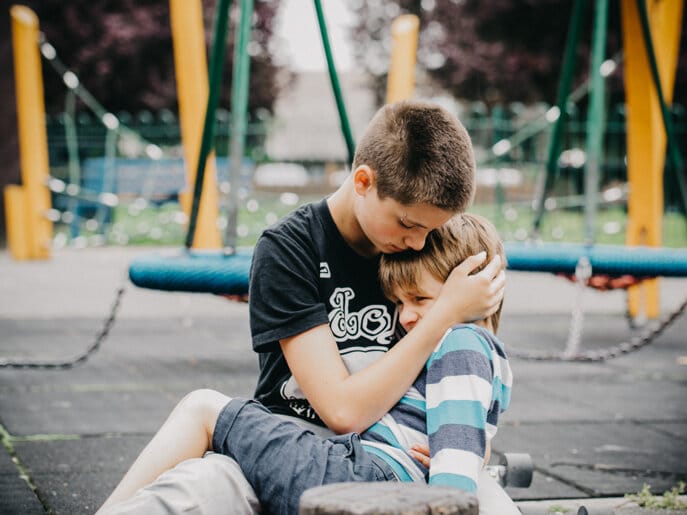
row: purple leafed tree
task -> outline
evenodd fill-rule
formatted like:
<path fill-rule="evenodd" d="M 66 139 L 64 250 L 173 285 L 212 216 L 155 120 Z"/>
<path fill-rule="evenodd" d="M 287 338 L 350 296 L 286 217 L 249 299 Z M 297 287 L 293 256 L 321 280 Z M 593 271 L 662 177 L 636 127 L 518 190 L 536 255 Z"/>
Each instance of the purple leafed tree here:
<path fill-rule="evenodd" d="M 168 0 L 112 0 L 107 2 L 46 0 L 26 1 L 40 17 L 41 29 L 66 66 L 78 76 L 83 84 L 106 109 L 114 112 L 122 110 L 128 111 L 170 109 L 176 111 L 177 97 Z M 253 37 L 250 47 L 252 58 L 251 67 L 250 112 L 262 107 L 271 111 L 278 90 L 275 76 L 277 69 L 267 49 L 273 30 L 273 23 L 278 6 L 277 2 L 262 1 L 255 4 Z M 50 113 L 63 111 L 65 88 L 59 76 L 47 67 L 44 71 L 47 109 Z M 234 35 L 236 27 L 230 22 L 226 53 L 227 57 L 220 105 L 229 110 Z M 216 0 L 204 0 L 203 5 L 208 56 L 212 42 Z M 233 21 L 238 19 L 236 11 L 238 2 L 233 2 Z"/>
<path fill-rule="evenodd" d="M 420 37 L 417 62 L 438 86 L 459 98 L 484 101 L 488 104 L 514 101 L 525 102 L 540 101 L 555 102 L 569 22 L 573 4 L 572 0 L 418 0 L 379 0 L 375 2 L 348 0 L 358 15 L 358 23 L 355 29 L 355 51 L 360 63 L 377 78 L 376 82 L 381 99 L 386 80 L 390 47 L 389 25 L 396 16 L 406 13 L 417 14 L 420 19 Z M 576 84 L 588 77 L 594 2 L 590 2 L 585 16 L 575 70 Z M 622 45 L 619 1 L 611 0 L 609 8 L 609 25 L 606 54 L 610 57 L 619 53 Z M 687 100 L 687 38 L 683 37 L 681 43 L 680 62 L 675 88 L 675 102 L 684 104 Z M 622 73 L 617 73 L 610 79 L 609 92 L 622 100 Z"/>

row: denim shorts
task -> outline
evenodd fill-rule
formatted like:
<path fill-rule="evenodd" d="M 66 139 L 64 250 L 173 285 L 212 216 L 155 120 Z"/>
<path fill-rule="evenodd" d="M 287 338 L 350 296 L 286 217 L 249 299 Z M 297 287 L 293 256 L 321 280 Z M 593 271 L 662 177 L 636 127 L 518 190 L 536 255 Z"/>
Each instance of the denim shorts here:
<path fill-rule="evenodd" d="M 248 481 L 254 489 L 263 508 L 268 514 L 297 514 L 300 497 L 308 488 L 332 483 L 345 482 L 396 481 L 396 477 L 390 467 L 380 458 L 364 450 L 357 434 L 351 433 L 324 439 L 290 421 L 277 417 L 255 400 L 232 399 L 220 412 L 213 436 L 213 449 L 236 460 Z"/>

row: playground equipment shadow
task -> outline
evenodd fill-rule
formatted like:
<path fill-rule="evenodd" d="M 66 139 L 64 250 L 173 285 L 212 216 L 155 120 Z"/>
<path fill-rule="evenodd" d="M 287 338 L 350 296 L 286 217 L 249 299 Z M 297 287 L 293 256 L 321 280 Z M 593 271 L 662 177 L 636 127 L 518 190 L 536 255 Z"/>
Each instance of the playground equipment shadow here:
<path fill-rule="evenodd" d="M 4 445 L 0 450 L 0 514 L 93 514 L 177 401 L 190 390 L 206 386 L 237 396 L 251 396 L 255 383 L 258 359 L 250 349 L 247 306 L 208 294 L 169 293 L 136 288 L 126 280 L 127 263 L 148 250 L 137 248 L 59 249 L 49 261 L 14 262 L 5 251 L 0 253 L 0 359 L 15 356 L 27 359 L 65 359 L 84 351 L 102 328 L 121 285 L 126 287 L 115 323 L 101 347 L 84 363 L 67 370 L 0 369 L 0 431 Z M 533 484 L 527 489 L 508 488 L 525 514 L 551 513 L 552 506 L 576 512 L 579 505 L 587 505 L 590 513 L 614 513 L 625 504 L 622 494 L 636 492 L 646 483 L 658 494 L 687 478 L 687 367 L 681 364 L 686 354 L 687 317 L 683 316 L 646 348 L 604 363 L 541 362 L 512 358 L 515 385 L 511 409 L 505 414 L 494 442 L 495 460 L 500 452 L 526 452 L 532 456 L 535 467 Z M 510 350 L 538 352 L 564 349 L 571 309 L 578 292 L 573 284 L 548 274 L 511 272 L 500 333 Z M 582 342 L 584 349 L 608 347 L 633 335 L 624 317 L 624 293 L 584 291 L 585 320 Z M 663 312 L 667 313 L 682 302 L 687 292 L 687 279 L 661 280 Z"/>

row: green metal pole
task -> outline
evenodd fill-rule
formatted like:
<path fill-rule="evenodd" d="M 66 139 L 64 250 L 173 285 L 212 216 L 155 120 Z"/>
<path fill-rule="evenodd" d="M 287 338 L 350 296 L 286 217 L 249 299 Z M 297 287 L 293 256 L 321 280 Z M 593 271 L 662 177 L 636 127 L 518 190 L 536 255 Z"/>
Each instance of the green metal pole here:
<path fill-rule="evenodd" d="M 605 130 L 605 80 L 601 73 L 601 67 L 604 61 L 606 48 L 608 19 L 608 0 L 598 0 L 595 4 L 594 27 L 590 70 L 591 86 L 587 115 L 586 134 L 585 199 L 585 243 L 593 245 L 595 238 L 595 227 L 597 214 L 600 165 L 603 161 L 603 138 Z"/>
<path fill-rule="evenodd" d="M 75 122 L 75 116 L 76 96 L 73 90 L 69 89 L 66 96 L 65 104 L 65 111 L 63 116 L 65 131 L 65 136 L 68 158 L 68 181 L 70 185 L 81 186 L 81 179 L 80 166 L 78 152 L 78 135 Z M 78 199 L 74 196 L 68 196 L 67 209 L 74 217 L 70 225 L 70 235 L 72 238 L 78 236 L 79 231 L 78 227 L 79 221 L 76 217 L 78 204 Z"/>
<path fill-rule="evenodd" d="M 493 107 L 491 116 L 493 135 L 492 142 L 495 144 L 503 139 L 507 138 L 505 127 L 507 119 L 503 105 L 497 105 Z M 505 194 L 500 180 L 501 170 L 498 165 L 494 168 L 495 176 L 494 198 L 495 202 L 494 222 L 497 227 L 502 227 L 503 217 L 503 207 L 505 200 Z"/>
<path fill-rule="evenodd" d="M 209 79 L 210 84 L 200 151 L 197 165 L 192 203 L 189 220 L 189 225 L 184 246 L 189 250 L 193 244 L 205 171 L 205 164 L 214 144 L 215 113 L 219 100 L 219 93 L 221 86 L 224 63 L 229 9 L 231 4 L 231 0 L 220 0 L 216 12 L 214 31 L 214 38 L 210 64 Z"/>
<path fill-rule="evenodd" d="M 251 38 L 254 7 L 254 0 L 242 0 L 240 22 L 238 30 L 236 31 L 233 64 L 231 121 L 230 154 L 230 190 L 227 208 L 227 225 L 225 237 L 225 250 L 230 253 L 235 251 L 238 238 L 237 230 L 239 205 L 239 188 L 241 177 L 241 170 L 246 138 L 250 71 L 250 56 L 248 52 L 248 46 Z"/>
<path fill-rule="evenodd" d="M 584 0 L 576 0 L 574 4 L 567 36 L 561 76 L 557 98 L 558 117 L 555 121 L 549 146 L 546 170 L 545 184 L 541 191 L 533 224 L 533 231 L 535 238 L 539 232 L 544 211 L 546 197 L 554 182 L 557 174 L 557 164 L 561 149 L 564 124 L 567 117 L 567 108 L 568 96 L 571 88 L 573 72 L 575 66 L 577 45 L 580 37 L 584 12 L 588 2 Z"/>
<path fill-rule="evenodd" d="M 683 214 L 687 215 L 687 187 L 684 170 L 684 163 L 680 153 L 673 126 L 670 112 L 664 98 L 650 30 L 647 8 L 644 0 L 637 0 L 637 4 L 640 18 L 642 31 L 652 76 L 660 105 L 664 127 L 668 141 L 669 155 L 680 191 L 683 203 Z"/>
<path fill-rule="evenodd" d="M 101 193 L 111 193 L 115 191 L 116 181 L 116 145 L 119 135 L 118 127 L 108 129 L 106 134 L 105 147 L 104 166 Z M 113 208 L 99 200 L 96 212 L 97 232 L 105 237 L 105 226 L 107 222 L 108 214 L 113 213 Z"/>
<path fill-rule="evenodd" d="M 355 151 L 355 146 L 348 119 L 338 78 L 332 54 L 324 16 L 321 4 L 321 0 L 314 0 L 315 7 L 324 50 L 328 66 L 329 75 L 339 114 L 341 127 L 345 140 L 347 148 L 349 165 L 352 165 Z"/>

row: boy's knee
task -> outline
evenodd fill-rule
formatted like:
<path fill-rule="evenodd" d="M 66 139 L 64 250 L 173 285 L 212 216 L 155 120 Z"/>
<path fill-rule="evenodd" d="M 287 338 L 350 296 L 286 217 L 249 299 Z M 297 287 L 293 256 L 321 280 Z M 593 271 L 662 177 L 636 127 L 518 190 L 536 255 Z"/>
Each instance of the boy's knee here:
<path fill-rule="evenodd" d="M 230 398 L 223 394 L 213 389 L 202 388 L 193 391 L 189 393 L 182 399 L 181 403 L 188 403 L 198 405 L 213 403 L 223 399 L 228 401 Z"/>
<path fill-rule="evenodd" d="M 210 389 L 199 389 L 193 391 L 188 394 L 180 401 L 179 406 L 186 410 L 192 411 L 203 418 L 216 416 L 219 411 L 231 400 L 231 398 L 217 391 Z"/>

